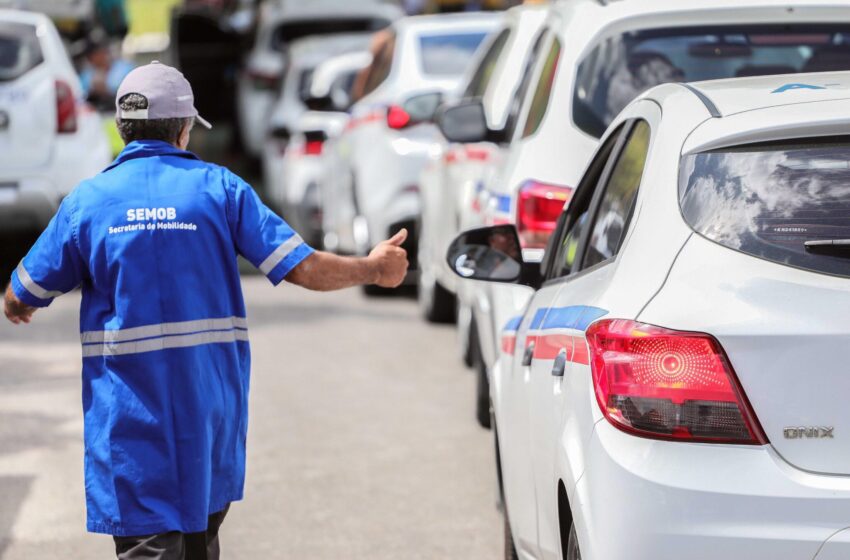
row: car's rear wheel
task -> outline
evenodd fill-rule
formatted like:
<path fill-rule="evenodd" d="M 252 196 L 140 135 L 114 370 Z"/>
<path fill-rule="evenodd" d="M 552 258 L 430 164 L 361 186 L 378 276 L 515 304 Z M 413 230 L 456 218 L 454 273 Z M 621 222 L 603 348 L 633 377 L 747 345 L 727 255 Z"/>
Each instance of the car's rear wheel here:
<path fill-rule="evenodd" d="M 476 417 L 480 426 L 487 429 L 491 429 L 491 415 L 490 404 L 489 381 L 487 373 L 487 369 L 480 351 L 477 351 L 475 358 L 476 392 Z"/>
<path fill-rule="evenodd" d="M 571 525 L 567 547 L 565 560 L 581 560 L 581 555 L 577 537 L 574 523 Z"/>
<path fill-rule="evenodd" d="M 420 306 L 427 321 L 434 323 L 454 323 L 456 316 L 455 308 L 456 302 L 455 295 L 445 289 L 438 281 L 434 280 L 429 281 L 421 279 L 426 275 L 420 273 L 419 292 L 419 296 Z"/>
<path fill-rule="evenodd" d="M 504 556 L 505 560 L 520 560 L 516 549 L 507 515 L 506 513 L 503 517 L 504 519 Z"/>

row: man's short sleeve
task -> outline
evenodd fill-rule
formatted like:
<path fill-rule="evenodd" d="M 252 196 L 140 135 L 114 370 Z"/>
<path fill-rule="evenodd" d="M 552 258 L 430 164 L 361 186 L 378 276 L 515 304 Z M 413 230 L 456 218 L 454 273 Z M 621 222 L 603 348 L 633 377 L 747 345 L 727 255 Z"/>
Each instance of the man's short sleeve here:
<path fill-rule="evenodd" d="M 264 205 L 255 192 L 246 182 L 234 175 L 230 175 L 229 196 L 231 196 L 230 217 L 236 247 L 238 252 L 266 275 L 274 285 L 278 284 L 299 264 L 314 251 L 285 221 Z"/>
<path fill-rule="evenodd" d="M 25 304 L 36 307 L 46 307 L 52 302 L 53 298 L 73 290 L 84 280 L 86 268 L 75 237 L 72 206 L 70 200 L 66 199 L 41 235 L 13 273 L 11 281 L 14 294 Z"/>

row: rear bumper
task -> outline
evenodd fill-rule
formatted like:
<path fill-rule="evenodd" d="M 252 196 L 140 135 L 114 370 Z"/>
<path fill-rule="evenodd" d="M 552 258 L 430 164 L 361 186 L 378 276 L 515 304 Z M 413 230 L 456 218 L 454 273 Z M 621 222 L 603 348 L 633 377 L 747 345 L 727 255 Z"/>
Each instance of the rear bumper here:
<path fill-rule="evenodd" d="M 664 442 L 628 436 L 603 420 L 596 425 L 587 450 L 585 472 L 577 484 L 571 500 L 583 557 L 592 560 L 682 558 L 693 560 L 739 559 L 744 560 L 788 560 L 813 559 L 827 539 L 850 525 L 850 477 L 834 477 L 805 473 L 790 466 L 768 446 L 741 446 Z M 823 549 L 846 546 L 836 541 Z"/>

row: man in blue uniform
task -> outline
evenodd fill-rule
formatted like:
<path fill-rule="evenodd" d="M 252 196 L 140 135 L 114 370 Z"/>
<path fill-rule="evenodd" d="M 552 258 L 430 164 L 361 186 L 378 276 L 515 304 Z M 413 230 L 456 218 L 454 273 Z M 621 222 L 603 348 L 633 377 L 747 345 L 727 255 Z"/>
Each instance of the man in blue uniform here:
<path fill-rule="evenodd" d="M 263 205 L 251 187 L 227 169 L 201 161 L 186 149 L 193 123 L 209 126 L 195 110 L 191 87 L 178 70 L 154 62 L 131 72 L 120 86 L 116 99 L 118 128 L 127 145 L 114 163 L 99 175 L 80 184 L 63 202 L 52 221 L 13 274 L 5 296 L 5 316 L 14 323 L 28 323 L 34 311 L 78 286 L 82 286 L 81 325 L 85 438 L 85 478 L 88 531 L 114 535 L 118 559 L 218 559 L 218 529 L 230 503 L 243 497 L 250 358 L 247 321 L 236 257 L 242 254 L 276 285 L 284 279 L 309 289 L 330 291 L 363 283 L 395 288 L 404 278 L 408 265 L 405 251 L 399 247 L 407 235 L 404 229 L 364 258 L 346 258 L 312 250 L 284 221 Z"/>

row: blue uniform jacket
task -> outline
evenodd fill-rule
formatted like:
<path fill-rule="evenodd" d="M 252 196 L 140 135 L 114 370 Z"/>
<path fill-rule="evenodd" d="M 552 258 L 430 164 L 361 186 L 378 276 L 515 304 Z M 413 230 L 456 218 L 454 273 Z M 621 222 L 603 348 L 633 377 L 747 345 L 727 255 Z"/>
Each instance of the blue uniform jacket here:
<path fill-rule="evenodd" d="M 131 142 L 107 170 L 75 188 L 11 278 L 14 292 L 25 303 L 39 307 L 48 306 L 54 297 L 82 286 L 80 322 L 83 360 L 83 402 L 85 426 L 85 480 L 89 531 L 122 536 L 144 535 L 169 531 L 196 532 L 206 530 L 208 516 L 243 496 L 250 359 L 247 322 L 236 257 L 242 254 L 276 285 L 313 250 L 280 218 L 263 205 L 251 187 L 233 173 L 161 141 Z"/>

